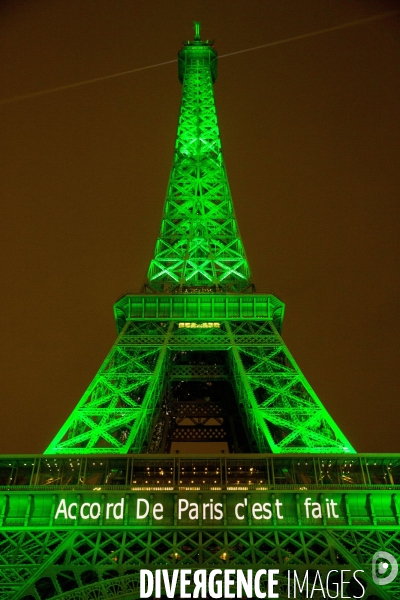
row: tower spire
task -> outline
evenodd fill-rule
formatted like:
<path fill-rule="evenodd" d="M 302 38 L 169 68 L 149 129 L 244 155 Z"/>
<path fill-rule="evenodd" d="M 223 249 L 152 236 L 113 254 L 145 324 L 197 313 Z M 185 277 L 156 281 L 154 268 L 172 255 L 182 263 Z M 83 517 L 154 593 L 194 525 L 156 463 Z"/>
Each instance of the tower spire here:
<path fill-rule="evenodd" d="M 179 291 L 206 292 L 220 291 L 239 292 L 251 288 L 250 271 L 234 212 L 222 151 L 214 97 L 213 86 L 217 76 L 217 54 L 210 42 L 200 40 L 200 22 L 194 21 L 195 38 L 193 42 L 185 42 L 178 56 L 179 78 L 183 85 L 181 105 L 172 168 L 168 185 L 161 226 L 154 253 L 147 275 L 147 291 L 166 293 Z"/>
<path fill-rule="evenodd" d="M 201 23 L 197 21 L 195 21 L 193 22 L 194 26 L 195 34 L 194 40 L 197 41 L 201 41 L 200 31 Z"/>

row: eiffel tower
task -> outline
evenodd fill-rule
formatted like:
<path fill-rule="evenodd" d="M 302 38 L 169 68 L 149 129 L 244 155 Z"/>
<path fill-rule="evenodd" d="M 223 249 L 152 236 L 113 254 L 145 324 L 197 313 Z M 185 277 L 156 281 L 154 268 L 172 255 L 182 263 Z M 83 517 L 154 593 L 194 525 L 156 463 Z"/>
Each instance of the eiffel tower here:
<path fill-rule="evenodd" d="M 183 91 L 175 148 L 160 230 L 142 294 L 122 296 L 114 306 L 118 338 L 91 384 L 42 456 L 0 456 L 0 600 L 68 600 L 138 598 L 140 569 L 279 569 L 279 598 L 288 598 L 289 574 L 318 571 L 333 597 L 342 569 L 351 572 L 343 588 L 348 597 L 400 600 L 400 576 L 385 585 L 372 572 L 373 555 L 382 550 L 400 558 L 400 455 L 357 454 L 308 383 L 281 337 L 284 303 L 271 294 L 256 294 L 237 224 L 222 153 L 213 89 L 217 76 L 217 55 L 212 42 L 201 40 L 199 23 L 195 23 L 195 40 L 184 42 L 178 56 L 178 74 Z M 360 569 L 365 595 L 352 573 Z"/>

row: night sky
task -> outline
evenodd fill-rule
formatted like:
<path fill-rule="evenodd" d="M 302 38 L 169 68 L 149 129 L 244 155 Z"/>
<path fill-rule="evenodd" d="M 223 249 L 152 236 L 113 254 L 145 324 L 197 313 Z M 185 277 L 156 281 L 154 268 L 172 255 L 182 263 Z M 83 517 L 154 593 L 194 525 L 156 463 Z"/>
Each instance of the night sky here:
<path fill-rule="evenodd" d="M 0 82 L 1 310 L 0 315 L 1 453 L 41 453 L 70 414 L 107 354 L 116 336 L 112 309 L 114 301 L 127 291 L 140 293 L 158 232 L 173 151 L 181 91 L 175 63 L 9 103 L 1 101 L 175 59 L 183 39 L 193 38 L 192 19 L 201 20 L 203 38 L 213 39 L 220 56 L 360 20 L 356 25 L 221 58 L 215 91 L 224 153 L 237 217 L 258 292 L 274 292 L 287 306 L 282 336 L 315 391 L 354 447 L 361 452 L 399 452 L 400 328 L 399 303 L 400 76 L 400 13 L 365 22 L 366 18 L 398 9 L 398 3 L 382 1 L 299 0 L 186 0 L 182 1 L 90 0 L 29 1 L 3 0 L 0 9 L 0 46 L 2 73 Z"/>

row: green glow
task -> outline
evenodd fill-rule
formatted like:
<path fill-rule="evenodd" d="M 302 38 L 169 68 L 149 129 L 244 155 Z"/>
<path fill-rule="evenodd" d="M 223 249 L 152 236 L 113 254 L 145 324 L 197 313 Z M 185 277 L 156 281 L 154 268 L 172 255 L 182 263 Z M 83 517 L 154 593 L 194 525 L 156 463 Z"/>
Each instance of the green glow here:
<path fill-rule="evenodd" d="M 153 321 L 158 319 L 187 321 L 192 319 L 204 321 L 225 320 L 272 320 L 277 330 L 281 333 L 285 307 L 284 303 L 271 294 L 251 294 L 247 293 L 231 295 L 219 294 L 205 294 L 189 293 L 191 294 L 135 295 L 127 295 L 118 300 L 114 306 L 115 319 L 118 333 L 120 333 L 128 320 L 142 320 Z"/>
<path fill-rule="evenodd" d="M 237 292 L 250 286 L 250 271 L 236 221 L 222 153 L 213 90 L 216 68 L 216 51 L 207 43 L 196 41 L 184 46 L 179 55 L 179 68 L 183 83 L 182 101 L 174 156 L 160 232 L 148 273 L 148 287 L 155 292 L 181 291 L 189 286 L 204 289 Z"/>
<path fill-rule="evenodd" d="M 126 333 L 130 333 L 128 324 L 119 337 L 94 380 L 70 416 L 45 452 L 61 454 L 94 454 L 138 452 L 144 447 L 155 408 L 159 405 L 166 365 L 167 342 L 169 337 L 168 332 L 172 325 L 150 325 L 145 322 L 142 332 L 146 331 L 147 335 L 157 335 L 162 337 L 162 349 L 159 345 L 128 344 L 126 338 Z"/>
<path fill-rule="evenodd" d="M 372 528 L 375 524 L 396 526 L 396 512 L 393 503 L 392 490 L 380 491 L 354 491 L 350 494 L 339 490 L 325 490 L 323 499 L 319 490 L 305 491 L 297 489 L 295 499 L 291 490 L 253 490 L 251 494 L 241 491 L 214 491 L 204 490 L 201 499 L 196 498 L 190 492 L 178 490 L 163 490 L 158 486 L 157 495 L 158 507 L 155 519 L 152 504 L 152 494 L 154 490 L 122 491 L 107 489 L 107 497 L 95 490 L 82 490 L 78 503 L 75 497 L 60 490 L 51 495 L 42 489 L 35 492 L 35 505 L 30 507 L 28 521 L 25 517 L 30 505 L 29 495 L 15 491 L 7 502 L 8 513 L 2 524 L 9 530 L 40 527 L 50 529 L 78 528 L 84 529 L 128 527 L 134 529 L 169 527 L 198 527 L 201 523 L 210 528 L 220 528 L 226 518 L 231 528 L 253 528 L 257 530 L 274 527 L 278 529 L 324 525 L 324 520 L 329 527 L 359 529 L 359 524 Z M 379 514 L 374 518 L 371 511 L 364 508 L 379 505 Z M 182 500 L 192 504 L 192 514 Z M 268 504 L 257 511 L 257 503 Z M 215 502 L 210 511 L 211 498 Z M 107 510 L 109 502 L 114 506 Z"/>
<path fill-rule="evenodd" d="M 200 22 L 198 22 L 194 21 L 194 25 L 195 35 L 194 39 L 195 41 L 199 41 L 201 40 L 200 33 L 200 26 L 201 26 Z"/>
<path fill-rule="evenodd" d="M 173 351 L 211 349 L 226 352 L 231 375 L 231 380 L 246 421 L 248 434 L 255 452 L 294 453 L 324 453 L 355 452 L 352 447 L 313 391 L 288 350 L 270 316 L 270 320 L 230 319 L 218 319 L 219 328 L 182 328 L 179 321 L 161 321 L 142 319 L 128 320 L 105 362 L 84 396 L 46 451 L 55 454 L 98 454 L 142 452 L 148 448 L 152 419 L 161 403 L 165 375 Z"/>
<path fill-rule="evenodd" d="M 160 455 L 150 458 L 148 454 L 119 457 L 0 456 L 0 538 L 3 566 L 0 572 L 0 596 L 1 600 L 44 599 L 49 597 L 66 600 L 91 597 L 101 600 L 112 600 L 118 597 L 139 598 L 137 583 L 140 569 L 175 568 L 241 568 L 262 569 L 268 565 L 281 571 L 318 569 L 324 578 L 330 569 L 364 569 L 363 578 L 369 583 L 369 596 L 394 600 L 400 597 L 400 582 L 398 578 L 386 587 L 384 596 L 371 578 L 371 556 L 383 548 L 399 560 L 400 527 L 399 520 L 400 454 L 343 456 L 215 455 L 185 457 L 181 455 Z M 209 519 L 210 511 L 202 521 L 190 518 L 187 509 L 179 519 L 178 502 L 183 498 L 195 503 L 219 502 L 227 519 Z M 153 508 L 156 502 L 163 505 L 163 520 L 152 519 L 153 511 L 144 519 L 137 519 L 137 498 L 145 498 Z M 187 488 L 192 478 L 197 488 L 202 482 L 205 465 L 212 471 L 201 493 Z M 65 518 L 65 511 L 57 511 L 63 498 L 77 519 Z M 250 510 L 245 514 L 240 506 L 238 521 L 234 507 L 246 499 Z M 172 479 L 169 489 L 160 479 L 160 470 L 164 473 L 164 480 Z M 98 575 L 88 580 L 85 576 L 89 570 Z M 212 483 L 218 469 L 218 490 Z M 246 485 L 250 472 L 253 485 Z M 107 515 L 107 503 L 114 505 Z M 47 592 L 54 587 L 53 596 Z M 90 519 L 90 503 L 93 507 Z"/>
<path fill-rule="evenodd" d="M 258 569 L 279 568 L 285 585 L 288 571 L 318 570 L 324 579 L 331 570 L 362 570 L 369 598 L 400 599 L 400 577 L 383 588 L 374 583 L 371 574 L 372 555 L 383 548 L 399 560 L 400 534 L 400 455 L 345 455 L 355 452 L 308 383 L 280 336 L 285 305 L 271 294 L 253 294 L 250 273 L 238 232 L 222 157 L 212 87 L 216 77 L 216 53 L 209 44 L 200 41 L 200 24 L 195 22 L 195 41 L 185 45 L 179 56 L 179 76 L 184 85 L 176 148 L 160 235 L 149 271 L 145 294 L 123 296 L 113 307 L 119 336 L 95 378 L 43 456 L 0 456 L 0 541 L 1 547 L 0 600 L 46 600 L 139 598 L 139 569 L 182 568 Z M 253 454 L 184 455 L 151 454 L 151 432 L 162 402 L 165 384 L 177 353 L 194 351 L 225 353 L 227 371 L 243 416 Z M 179 500 L 183 498 L 196 505 L 218 505 L 224 516 L 218 520 L 206 516 L 179 518 Z M 181 366 L 182 379 L 196 378 L 204 363 Z M 147 499 L 150 509 L 146 519 L 137 518 L 138 497 Z M 156 506 L 163 505 L 163 519 L 154 518 Z M 350 584 L 343 597 L 353 596 Z"/>
<path fill-rule="evenodd" d="M 115 315 L 119 337 L 89 388 L 47 449 L 46 454 L 119 454 L 145 452 L 149 449 L 154 419 L 160 411 L 166 377 L 174 351 L 217 350 L 225 352 L 231 380 L 246 425 L 249 442 L 254 452 L 294 453 L 355 453 L 353 448 L 324 407 L 300 370 L 280 336 L 285 305 L 271 294 L 253 294 L 249 268 L 235 218 L 222 153 L 213 92 L 218 57 L 211 45 L 199 39 L 199 24 L 195 23 L 195 42 L 187 42 L 179 54 L 179 76 L 183 84 L 182 102 L 174 157 L 160 233 L 148 273 L 147 294 L 123 297 L 115 304 Z M 181 328 L 179 324 L 186 321 L 199 323 L 219 321 L 218 328 Z"/>

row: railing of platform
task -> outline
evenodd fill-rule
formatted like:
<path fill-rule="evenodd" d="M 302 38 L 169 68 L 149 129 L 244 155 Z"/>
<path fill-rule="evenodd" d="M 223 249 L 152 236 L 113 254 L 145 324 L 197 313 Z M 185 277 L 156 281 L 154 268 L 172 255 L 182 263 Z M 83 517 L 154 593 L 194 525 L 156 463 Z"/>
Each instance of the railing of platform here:
<path fill-rule="evenodd" d="M 362 489 L 366 488 L 387 489 L 400 489 L 400 454 L 312 455 L 128 455 L 124 457 L 106 456 L 47 456 L 40 455 L 0 457 L 0 490 L 15 490 L 38 489 L 43 490 L 76 489 L 187 490 L 219 490 L 324 489 Z"/>

